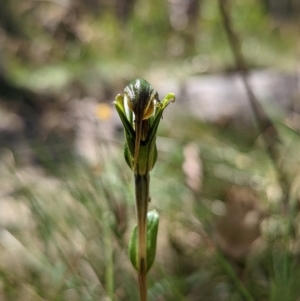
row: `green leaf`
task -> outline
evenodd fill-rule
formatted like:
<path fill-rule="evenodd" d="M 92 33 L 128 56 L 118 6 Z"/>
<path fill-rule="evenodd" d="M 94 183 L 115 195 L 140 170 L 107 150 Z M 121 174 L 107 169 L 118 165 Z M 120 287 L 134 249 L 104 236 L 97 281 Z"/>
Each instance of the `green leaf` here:
<path fill-rule="evenodd" d="M 133 229 L 131 237 L 129 244 L 129 257 L 131 262 L 133 266 L 137 271 L 139 270 L 138 257 L 138 237 L 137 224 Z"/>
<path fill-rule="evenodd" d="M 149 271 L 153 264 L 155 259 L 156 253 L 157 236 L 158 232 L 159 220 L 159 215 L 157 211 L 153 210 L 147 213 L 147 272 Z M 138 235 L 137 224 L 133 229 L 129 245 L 129 257 L 132 264 L 136 270 L 139 270 L 138 249 Z"/>
<path fill-rule="evenodd" d="M 159 222 L 159 215 L 157 211 L 155 210 L 151 210 L 153 211 L 148 212 L 147 217 L 147 272 L 149 271 L 152 266 L 153 265 L 156 254 L 156 249 L 157 237 Z"/>

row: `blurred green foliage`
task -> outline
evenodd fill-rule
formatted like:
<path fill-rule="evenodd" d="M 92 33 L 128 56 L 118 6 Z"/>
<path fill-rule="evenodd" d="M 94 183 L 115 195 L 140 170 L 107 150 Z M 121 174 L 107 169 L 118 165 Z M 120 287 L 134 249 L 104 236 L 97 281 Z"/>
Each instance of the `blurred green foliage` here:
<path fill-rule="evenodd" d="M 181 77 L 199 73 L 223 70 L 232 66 L 232 56 L 222 26 L 216 1 L 199 1 L 198 8 L 193 14 L 183 7 L 192 1 L 181 4 L 174 1 L 133 1 L 131 12 L 125 20 L 116 13 L 116 2 L 106 1 L 65 1 L 61 2 L 51 1 L 31 1 L 9 0 L 2 3 L 2 14 L 6 17 L 2 22 L 2 45 L 0 49 L 3 64 L 8 73 L 19 82 L 34 88 L 46 88 L 42 80 L 32 80 L 37 73 L 52 89 L 78 77 L 82 82 L 89 73 L 97 74 L 97 78 L 112 81 L 124 77 L 129 79 L 135 77 L 146 70 L 163 68 L 171 70 L 174 76 Z M 294 68 L 298 40 L 297 21 L 292 22 L 275 20 L 259 1 L 245 0 L 231 2 L 232 19 L 237 31 L 242 36 L 243 50 L 248 62 L 255 67 L 266 67 L 270 66 L 288 69 Z M 193 61 L 192 68 L 184 68 L 189 61 Z"/>

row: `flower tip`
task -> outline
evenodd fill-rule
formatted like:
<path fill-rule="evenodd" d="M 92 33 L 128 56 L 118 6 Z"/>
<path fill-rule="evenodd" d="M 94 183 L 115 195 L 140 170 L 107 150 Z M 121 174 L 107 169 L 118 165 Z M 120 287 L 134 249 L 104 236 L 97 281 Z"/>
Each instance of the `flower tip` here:
<path fill-rule="evenodd" d="M 176 97 L 174 93 L 170 93 L 168 94 L 169 96 L 170 102 L 173 102 L 174 104 Z"/>
<path fill-rule="evenodd" d="M 112 102 L 116 105 L 120 103 L 123 103 L 123 96 L 121 94 L 117 94 L 117 96 L 116 96 L 114 101 Z"/>
<path fill-rule="evenodd" d="M 175 102 L 175 98 L 176 98 L 174 93 L 168 93 L 165 97 L 162 102 L 162 107 L 163 109 L 168 106 L 169 103 L 173 102 L 173 103 Z"/>

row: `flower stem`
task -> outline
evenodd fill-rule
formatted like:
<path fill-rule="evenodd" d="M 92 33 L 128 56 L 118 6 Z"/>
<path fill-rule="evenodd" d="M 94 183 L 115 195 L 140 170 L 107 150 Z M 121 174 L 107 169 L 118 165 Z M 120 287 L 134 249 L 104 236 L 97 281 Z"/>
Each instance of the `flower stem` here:
<path fill-rule="evenodd" d="M 138 231 L 138 251 L 139 273 L 138 277 L 139 281 L 140 299 L 142 301 L 147 301 L 147 216 L 149 197 L 149 189 L 150 177 L 148 173 L 144 175 L 135 174 L 135 190 L 136 208 Z"/>

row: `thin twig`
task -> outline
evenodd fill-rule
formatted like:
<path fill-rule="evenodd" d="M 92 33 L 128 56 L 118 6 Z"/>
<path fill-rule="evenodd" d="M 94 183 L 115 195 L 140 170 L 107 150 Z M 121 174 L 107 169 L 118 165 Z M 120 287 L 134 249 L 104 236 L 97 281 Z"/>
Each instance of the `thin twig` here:
<path fill-rule="evenodd" d="M 242 80 L 256 121 L 266 147 L 267 152 L 277 172 L 277 177 L 283 193 L 283 204 L 285 213 L 289 213 L 289 197 L 290 185 L 287 174 L 286 174 L 280 161 L 280 156 L 278 148 L 280 141 L 279 136 L 274 124 L 265 112 L 263 108 L 257 99 L 249 83 L 249 71 L 241 49 L 241 44 L 238 35 L 234 32 L 228 8 L 228 0 L 218 0 L 220 12 L 221 13 L 223 25 L 227 35 L 232 52 L 234 57 L 236 68 L 240 71 Z"/>

